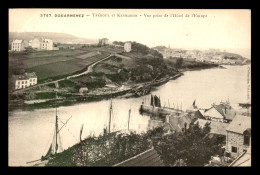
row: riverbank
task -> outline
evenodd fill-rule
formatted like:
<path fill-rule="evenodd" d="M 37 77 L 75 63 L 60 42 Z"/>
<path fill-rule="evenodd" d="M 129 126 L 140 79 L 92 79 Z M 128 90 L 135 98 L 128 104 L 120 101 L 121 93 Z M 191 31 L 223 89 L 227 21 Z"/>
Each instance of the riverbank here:
<path fill-rule="evenodd" d="M 55 97 L 47 99 L 41 100 L 43 99 L 37 99 L 39 100 L 34 102 L 30 100 L 27 101 L 23 100 L 10 100 L 8 104 L 9 111 L 16 110 L 16 109 L 29 110 L 48 108 L 52 108 L 54 107 L 75 105 L 80 103 L 93 102 L 119 97 L 126 98 L 131 98 L 138 97 L 149 94 L 154 88 L 166 83 L 170 80 L 173 80 L 183 76 L 185 71 L 191 71 L 207 69 L 214 68 L 222 68 L 224 67 L 214 64 L 203 64 L 196 67 L 188 67 L 180 69 L 177 73 L 171 76 L 168 75 L 158 80 L 154 80 L 149 82 L 139 83 L 138 84 L 134 83 L 129 84 L 125 83 L 126 88 L 116 90 L 112 91 L 108 91 L 99 93 L 88 93 L 84 95 L 76 93 L 69 93 L 69 95 L 62 93 L 60 98 L 56 99 Z M 100 88 L 101 90 L 104 88 Z"/>

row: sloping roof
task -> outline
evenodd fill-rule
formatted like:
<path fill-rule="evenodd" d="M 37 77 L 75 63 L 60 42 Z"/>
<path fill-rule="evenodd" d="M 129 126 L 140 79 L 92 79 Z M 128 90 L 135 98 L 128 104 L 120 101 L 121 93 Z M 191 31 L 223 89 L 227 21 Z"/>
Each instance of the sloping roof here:
<path fill-rule="evenodd" d="M 135 166 L 133 167 L 139 166 L 143 167 L 152 166 L 164 166 L 163 162 L 160 158 L 157 152 L 152 148 L 153 149 L 150 149 L 129 159 L 115 165 L 113 166 Z"/>
<path fill-rule="evenodd" d="M 28 80 L 27 76 L 23 75 L 14 75 L 12 76 L 13 80 Z"/>
<path fill-rule="evenodd" d="M 227 123 L 219 122 L 215 121 L 211 121 L 202 119 L 198 119 L 194 122 L 196 123 L 198 122 L 200 126 L 200 127 L 204 127 L 206 123 L 210 123 L 210 127 L 211 129 L 210 133 L 214 134 L 225 135 L 226 135 L 226 128 L 227 128 L 229 124 Z"/>
<path fill-rule="evenodd" d="M 170 116 L 169 119 L 170 126 L 173 127 L 171 128 L 177 132 L 182 131 L 182 128 L 184 128 L 184 123 L 188 123 L 187 124 L 188 127 L 191 122 L 191 118 L 187 116 L 175 116 L 177 117 Z"/>
<path fill-rule="evenodd" d="M 11 43 L 22 43 L 24 41 L 22 40 L 15 40 Z"/>
<path fill-rule="evenodd" d="M 251 117 L 249 117 L 241 115 L 237 115 L 232 121 L 226 129 L 228 131 L 234 132 L 237 133 L 243 134 L 243 132 L 249 128 L 251 128 Z"/>
<path fill-rule="evenodd" d="M 37 78 L 36 74 L 34 73 L 36 72 L 31 72 L 33 73 L 26 73 L 26 76 L 29 78 Z"/>
<path fill-rule="evenodd" d="M 224 110 L 225 110 L 225 106 L 222 104 L 218 105 L 214 105 L 213 107 L 224 117 L 225 117 Z"/>
<path fill-rule="evenodd" d="M 50 39 L 43 39 L 43 42 L 48 42 L 46 43 L 51 42 L 53 41 Z"/>
<path fill-rule="evenodd" d="M 31 72 L 33 73 L 26 73 L 23 75 L 14 75 L 11 77 L 15 80 L 28 80 L 30 78 L 37 78 L 36 74 L 34 73 L 36 72 Z"/>
<path fill-rule="evenodd" d="M 230 110 L 226 110 L 226 114 L 225 118 L 229 120 L 233 120 L 233 119 L 236 115 L 236 111 L 232 109 Z"/>

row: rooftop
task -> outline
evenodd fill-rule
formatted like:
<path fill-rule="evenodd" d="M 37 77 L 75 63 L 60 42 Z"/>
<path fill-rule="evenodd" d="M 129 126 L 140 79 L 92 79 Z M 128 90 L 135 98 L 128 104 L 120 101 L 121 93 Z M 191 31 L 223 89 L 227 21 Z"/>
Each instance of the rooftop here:
<path fill-rule="evenodd" d="M 135 167 L 138 166 L 142 167 L 153 166 L 164 166 L 163 162 L 160 158 L 157 152 L 152 148 L 144 152 L 133 157 L 115 165 L 113 166 L 131 166 Z"/>
<path fill-rule="evenodd" d="M 229 120 L 233 120 L 236 115 L 236 111 L 232 109 L 230 110 L 226 110 L 226 117 L 225 118 Z"/>
<path fill-rule="evenodd" d="M 241 134 L 249 128 L 251 128 L 251 117 L 249 117 L 241 115 L 237 115 L 232 121 L 226 129 L 228 131 L 229 131 Z"/>
<path fill-rule="evenodd" d="M 169 116 L 169 123 L 171 127 L 171 128 L 177 132 L 183 131 L 182 130 L 183 127 L 184 129 L 184 123 L 187 123 L 187 128 L 191 122 L 191 118 L 185 115 L 186 116 L 179 116 L 177 117 Z"/>
<path fill-rule="evenodd" d="M 213 107 L 224 117 L 225 117 L 225 112 L 224 114 L 225 108 L 226 107 L 222 104 L 218 105 L 214 105 Z"/>
<path fill-rule="evenodd" d="M 204 127 L 206 123 L 210 123 L 211 131 L 209 132 L 213 134 L 226 135 L 226 128 L 227 128 L 229 124 L 227 123 L 219 122 L 215 121 L 211 121 L 202 119 L 197 119 L 195 123 L 197 123 L 198 122 L 200 126 L 200 127 Z"/>
<path fill-rule="evenodd" d="M 23 75 L 13 75 L 13 78 L 16 80 L 28 80 L 30 78 L 37 78 L 36 74 L 34 73 L 36 72 L 31 72 L 33 73 L 26 73 Z"/>
<path fill-rule="evenodd" d="M 22 40 L 15 40 L 11 43 L 22 43 L 24 41 Z"/>

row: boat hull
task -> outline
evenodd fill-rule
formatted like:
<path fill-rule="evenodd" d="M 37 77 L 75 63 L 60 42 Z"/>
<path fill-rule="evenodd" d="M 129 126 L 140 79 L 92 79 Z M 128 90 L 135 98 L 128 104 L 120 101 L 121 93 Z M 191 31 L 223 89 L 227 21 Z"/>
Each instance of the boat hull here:
<path fill-rule="evenodd" d="M 140 108 L 141 110 L 142 111 L 148 113 L 159 115 L 172 115 L 176 116 L 175 115 L 179 116 L 182 112 L 182 111 L 171 108 L 165 108 L 159 107 L 148 105 L 146 105 L 142 104 Z"/>

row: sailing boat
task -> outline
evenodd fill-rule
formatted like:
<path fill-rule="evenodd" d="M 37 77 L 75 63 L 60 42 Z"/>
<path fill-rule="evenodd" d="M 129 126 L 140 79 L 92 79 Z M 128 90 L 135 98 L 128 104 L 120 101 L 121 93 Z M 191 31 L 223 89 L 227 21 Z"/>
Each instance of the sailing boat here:
<path fill-rule="evenodd" d="M 58 119 L 57 110 L 57 106 L 56 109 L 56 115 L 55 126 L 53 138 L 52 142 L 47 152 L 44 156 L 41 157 L 41 159 L 36 160 L 28 162 L 27 163 L 27 164 L 35 162 L 39 162 L 40 160 L 40 163 L 43 163 L 43 161 L 48 160 L 56 154 L 62 152 L 63 150 L 62 144 L 61 141 L 60 135 L 59 133 L 64 126 L 65 126 L 72 116 L 66 121 L 60 129 L 59 130 L 58 123 Z M 37 163 L 36 165 L 38 165 Z"/>
<path fill-rule="evenodd" d="M 48 159 L 57 153 L 59 153 L 63 151 L 62 145 L 59 132 L 60 131 L 58 127 L 58 122 L 57 107 L 56 109 L 56 117 L 55 128 L 52 142 L 45 156 L 42 156 L 41 160 L 46 160 Z"/>

